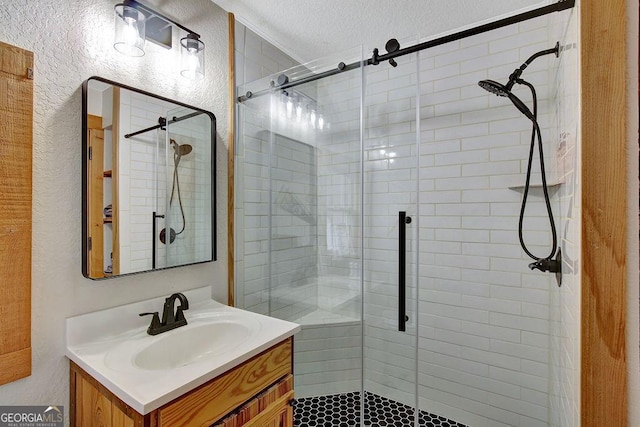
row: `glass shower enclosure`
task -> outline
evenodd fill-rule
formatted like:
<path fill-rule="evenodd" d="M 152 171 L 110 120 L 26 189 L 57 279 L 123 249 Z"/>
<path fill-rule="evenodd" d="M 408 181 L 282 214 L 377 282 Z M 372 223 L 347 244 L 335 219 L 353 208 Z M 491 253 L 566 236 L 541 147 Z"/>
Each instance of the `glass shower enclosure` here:
<path fill-rule="evenodd" d="M 569 11 L 557 18 L 545 16 L 396 58 L 396 66 L 386 63 L 359 67 L 286 87 L 333 68 L 345 57 L 363 65 L 372 49 L 363 48 L 301 66 L 239 87 L 236 175 L 236 306 L 302 324 L 302 330 L 295 338 L 294 354 L 296 426 L 345 425 L 553 426 L 553 409 L 558 385 L 550 381 L 555 350 L 549 344 L 558 332 L 553 329 L 552 277 L 528 270 L 528 259 L 518 244 L 518 216 L 532 124 L 505 100 L 488 94 L 476 84 L 482 79 L 503 79 L 533 52 L 553 46 L 569 21 Z M 544 58 L 527 69 L 527 75 L 539 90 L 539 116 L 547 153 L 557 153 L 562 141 L 554 137 L 559 126 L 560 59 Z M 522 232 L 534 248 L 544 253 L 550 242 L 540 189 L 533 189 Z M 553 154 L 547 154 L 554 210 L 558 211 L 562 169 Z M 417 40 L 400 40 L 401 46 L 414 45 Z"/>

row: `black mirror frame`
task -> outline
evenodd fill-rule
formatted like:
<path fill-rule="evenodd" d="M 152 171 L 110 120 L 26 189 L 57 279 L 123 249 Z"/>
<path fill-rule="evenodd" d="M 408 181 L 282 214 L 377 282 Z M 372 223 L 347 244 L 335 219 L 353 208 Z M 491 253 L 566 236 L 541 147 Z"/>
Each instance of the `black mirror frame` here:
<path fill-rule="evenodd" d="M 82 273 L 84 277 L 93 280 L 102 280 L 128 276 L 186 266 L 217 261 L 217 240 L 216 183 L 217 133 L 216 118 L 214 114 L 208 111 L 177 101 L 97 76 L 92 76 L 83 82 L 82 87 L 82 200 Z M 211 182 L 212 249 L 211 260 L 153 269 L 136 272 L 120 274 L 113 276 L 101 278 L 90 277 L 88 270 L 89 243 L 88 236 L 88 162 L 89 158 L 88 141 L 88 85 L 91 80 L 97 81 L 131 91 L 167 102 L 208 115 L 211 120 L 211 169 L 212 173 Z"/>

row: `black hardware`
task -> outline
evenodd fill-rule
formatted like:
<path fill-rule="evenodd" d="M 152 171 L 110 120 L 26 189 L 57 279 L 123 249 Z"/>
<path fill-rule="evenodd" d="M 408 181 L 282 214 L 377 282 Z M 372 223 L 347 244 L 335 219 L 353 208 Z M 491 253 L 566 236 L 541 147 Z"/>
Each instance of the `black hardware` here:
<path fill-rule="evenodd" d="M 149 315 L 153 316 L 152 319 L 151 323 L 147 330 L 148 335 L 153 335 L 158 334 L 154 332 L 159 329 L 161 327 L 161 323 L 158 314 L 160 313 L 156 312 L 146 312 L 144 313 L 140 313 L 139 316 L 145 316 Z"/>
<path fill-rule="evenodd" d="M 154 211 L 152 214 L 152 269 L 156 269 L 156 242 L 155 238 L 157 230 L 157 218 L 165 218 L 165 216 L 163 215 L 159 215 Z"/>
<path fill-rule="evenodd" d="M 412 220 L 411 217 L 407 216 L 405 211 L 399 211 L 399 264 L 398 268 L 399 280 L 399 287 L 398 291 L 399 303 L 398 318 L 399 322 L 398 331 L 406 331 L 406 323 L 409 319 L 406 313 L 406 224 L 410 224 Z"/>
<path fill-rule="evenodd" d="M 558 41 L 554 48 L 549 49 L 538 52 L 529 57 L 519 68 L 515 69 L 513 73 L 509 77 L 508 83 L 506 84 L 506 88 L 509 92 L 514 85 L 520 78 L 523 72 L 536 58 L 549 54 L 555 54 L 556 58 L 559 57 L 560 47 Z"/>
<path fill-rule="evenodd" d="M 558 248 L 556 254 L 555 259 L 549 258 L 540 259 L 534 262 L 529 264 L 528 267 L 532 270 L 536 269 L 542 272 L 546 272 L 555 273 L 556 281 L 559 287 L 561 286 L 562 282 L 562 261 L 561 248 Z"/>
<path fill-rule="evenodd" d="M 188 324 L 183 312 L 183 311 L 188 310 L 189 306 L 187 298 L 181 293 L 175 293 L 165 299 L 163 310 L 162 320 L 159 319 L 158 312 L 148 312 L 139 314 L 140 316 L 153 315 L 152 320 L 150 325 L 147 330 L 148 335 L 156 335 Z M 174 307 L 176 299 L 179 299 L 180 304 L 174 312 Z"/>
<path fill-rule="evenodd" d="M 281 86 L 289 82 L 289 77 L 284 74 L 280 74 L 277 78 L 277 83 L 280 87 Z"/>
<path fill-rule="evenodd" d="M 385 50 L 389 53 L 393 53 L 399 50 L 400 49 L 400 45 L 397 39 L 393 38 L 389 40 L 388 40 L 385 46 Z M 389 64 L 393 66 L 394 68 L 398 65 L 395 59 L 391 58 L 390 60 L 389 58 Z"/>
<path fill-rule="evenodd" d="M 346 68 L 346 64 L 344 62 L 340 62 L 338 65 L 338 70 L 342 71 Z"/>
<path fill-rule="evenodd" d="M 379 56 L 379 51 L 376 47 L 373 51 L 372 57 L 369 61 L 370 64 L 373 65 L 377 65 L 380 63 Z"/>
<path fill-rule="evenodd" d="M 346 65 L 343 68 L 333 69 L 306 77 L 295 81 L 292 81 L 276 89 L 283 89 L 307 83 L 338 74 L 342 72 L 370 65 L 376 65 L 380 62 L 385 61 L 402 56 L 469 37 L 545 15 L 573 8 L 575 5 L 575 0 L 559 0 L 558 2 L 495 21 L 472 28 L 421 43 L 390 53 L 383 55 L 374 54 L 373 57 L 367 60 L 354 62 Z M 259 96 L 271 93 L 271 89 L 267 89 L 251 94 L 254 96 Z M 237 102 L 244 102 L 248 98 L 244 96 L 239 96 Z"/>
<path fill-rule="evenodd" d="M 163 228 L 160 233 L 159 238 L 162 243 L 166 245 L 168 240 L 170 244 L 174 242 L 178 233 L 172 228 L 170 228 L 168 234 L 169 239 L 167 239 L 167 229 Z"/>
<path fill-rule="evenodd" d="M 167 124 L 171 124 L 185 120 L 203 114 L 203 112 L 194 112 L 181 117 L 176 117 L 174 116 L 171 120 L 167 121 L 164 117 L 159 117 L 158 121 L 158 125 L 153 126 L 131 133 L 123 135 L 126 138 L 130 138 L 137 135 L 153 130 L 160 128 L 160 129 L 164 130 Z"/>

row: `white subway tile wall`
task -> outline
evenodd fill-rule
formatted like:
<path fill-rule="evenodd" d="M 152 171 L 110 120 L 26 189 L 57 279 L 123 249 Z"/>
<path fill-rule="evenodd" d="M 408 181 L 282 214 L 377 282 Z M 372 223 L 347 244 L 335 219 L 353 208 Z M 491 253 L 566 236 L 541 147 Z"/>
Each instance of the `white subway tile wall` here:
<path fill-rule="evenodd" d="M 321 79 L 306 89 L 322 108 L 327 127 L 308 133 L 289 128 L 286 119 L 269 116 L 269 96 L 245 102 L 241 109 L 236 189 L 242 196 L 237 201 L 237 300 L 240 307 L 303 322 L 303 332 L 296 339 L 296 391 L 301 397 L 359 390 L 361 375 L 367 391 L 413 406 L 417 386 L 420 409 L 472 426 L 579 426 L 578 284 L 579 208 L 577 82 L 576 17 L 567 11 L 514 25 L 400 58 L 395 69 L 386 64 L 364 68 L 364 96 L 361 70 Z M 476 83 L 484 78 L 505 82 L 511 72 L 533 53 L 553 46 L 558 39 L 565 48 L 560 58 L 541 57 L 528 67 L 523 77 L 536 86 L 547 173 L 560 243 L 565 254 L 563 287 L 558 288 L 553 277 L 527 268 L 530 261 L 518 243 L 518 219 L 531 135 L 531 123 L 506 99 L 487 94 Z M 540 188 L 530 190 L 523 233 L 530 250 L 542 258 L 550 252 L 549 224 Z M 407 332 L 397 332 L 398 210 L 405 210 L 414 220 L 407 227 Z M 244 76 L 266 77 L 262 56 L 275 53 L 243 29 L 245 46 L 252 39 L 257 45 L 236 53 L 244 63 Z M 361 298 L 360 271 L 364 273 L 364 337 L 360 336 Z M 532 95 L 519 87 L 513 91 L 529 104 Z M 541 183 L 536 156 L 532 184 Z M 242 89 L 268 87 L 268 78 Z M 278 280 L 269 287 L 269 274 Z M 364 358 L 359 366 L 361 344 Z"/>
<path fill-rule="evenodd" d="M 558 181 L 565 183 L 558 189 L 559 207 L 561 219 L 558 231 L 563 253 L 563 281 L 561 287 L 552 286 L 550 290 L 550 378 L 550 416 L 549 425 L 554 426 L 580 426 L 580 285 L 581 281 L 579 264 L 580 260 L 580 233 L 581 225 L 580 208 L 581 193 L 579 128 L 580 94 L 578 85 L 579 67 L 578 43 L 579 37 L 579 11 L 574 9 L 568 17 L 554 16 L 548 28 L 551 39 L 559 40 L 562 49 L 560 65 L 550 78 L 556 106 L 552 121 L 552 131 L 558 139 L 555 155 Z"/>

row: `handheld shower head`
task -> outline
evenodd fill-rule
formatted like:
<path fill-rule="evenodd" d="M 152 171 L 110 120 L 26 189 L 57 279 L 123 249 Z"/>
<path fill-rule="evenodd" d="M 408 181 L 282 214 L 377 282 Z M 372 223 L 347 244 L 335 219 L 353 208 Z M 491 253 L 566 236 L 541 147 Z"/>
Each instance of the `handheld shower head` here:
<path fill-rule="evenodd" d="M 478 85 L 482 88 L 495 95 L 504 97 L 508 97 L 510 90 L 505 86 L 500 83 L 493 80 L 483 80 L 478 82 Z"/>
<path fill-rule="evenodd" d="M 511 92 L 510 87 L 503 85 L 502 84 L 492 80 L 483 80 L 479 82 L 478 81 L 478 85 L 489 92 L 502 97 L 508 97 L 519 111 L 532 121 L 536 120 L 534 116 L 528 107 L 515 95 Z"/>
<path fill-rule="evenodd" d="M 186 221 L 181 196 L 178 167 L 182 157 L 191 153 L 193 149 L 192 145 L 188 144 L 179 144 L 174 139 L 170 139 L 169 145 L 173 148 L 174 152 L 173 157 L 174 162 L 172 184 L 171 194 L 169 202 L 169 206 L 171 206 L 174 198 L 174 194 L 177 188 L 177 193 L 182 219 L 182 228 L 178 233 L 171 227 L 167 232 L 167 228 L 163 229 L 160 234 L 160 239 L 162 243 L 166 244 L 167 237 L 167 233 L 169 233 L 169 243 L 173 243 L 177 235 L 181 234 L 185 229 L 186 225 Z"/>
<path fill-rule="evenodd" d="M 175 153 L 180 157 L 189 154 L 193 149 L 192 145 L 187 144 L 178 144 L 173 138 L 169 141 L 173 148 Z"/>

